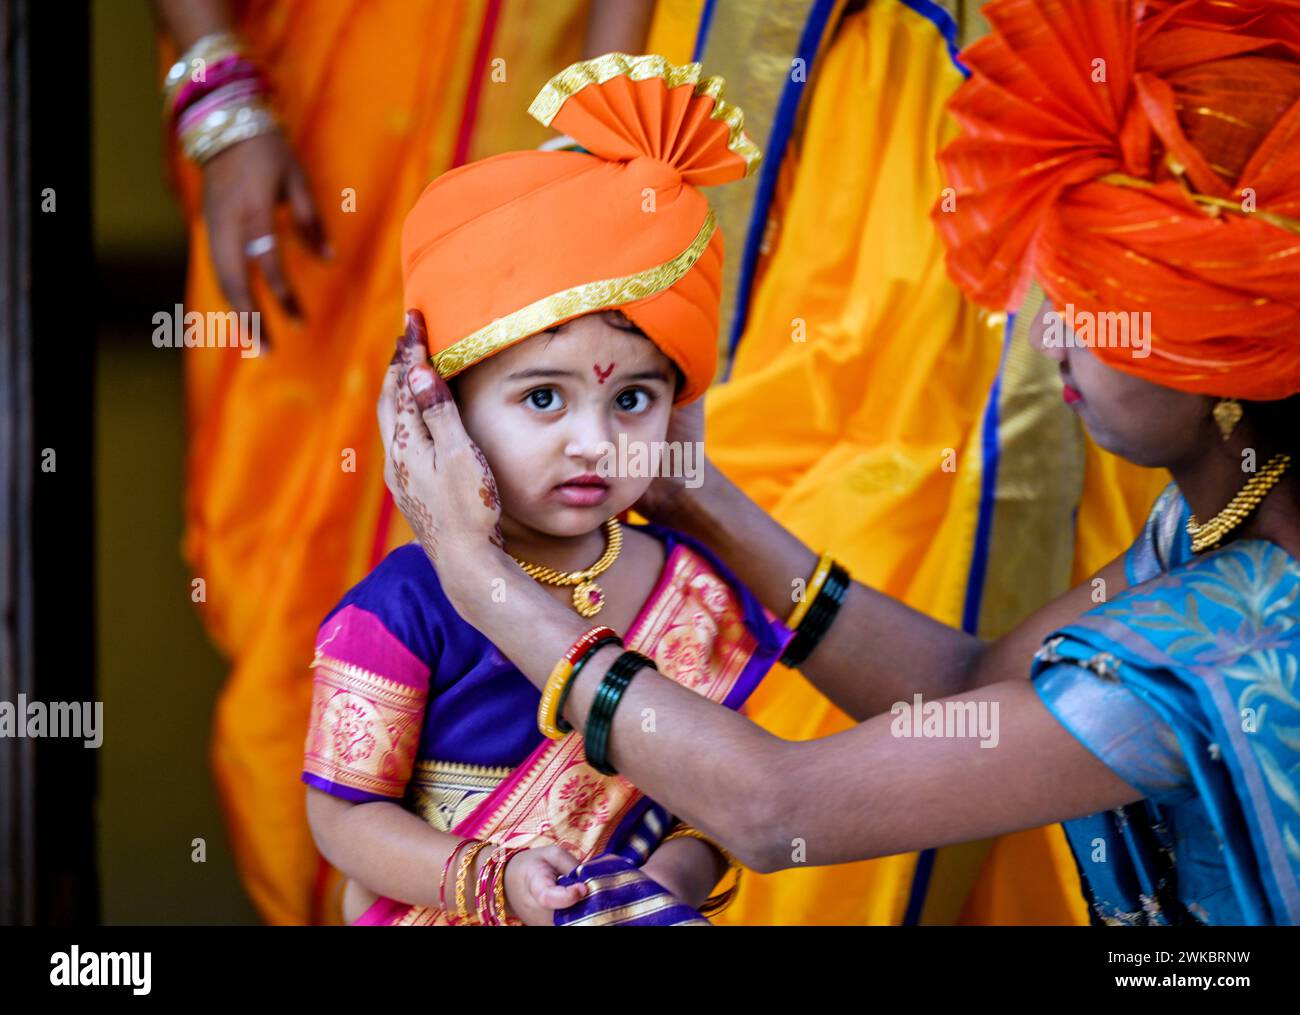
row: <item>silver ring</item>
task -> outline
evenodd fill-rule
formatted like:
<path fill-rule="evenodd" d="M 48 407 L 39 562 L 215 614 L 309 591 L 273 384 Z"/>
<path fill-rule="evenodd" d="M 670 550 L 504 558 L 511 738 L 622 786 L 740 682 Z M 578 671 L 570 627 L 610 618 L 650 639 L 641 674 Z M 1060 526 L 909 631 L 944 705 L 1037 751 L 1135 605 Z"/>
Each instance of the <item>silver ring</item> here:
<path fill-rule="evenodd" d="M 258 257 L 272 250 L 276 245 L 275 235 L 267 234 L 256 238 L 248 242 L 245 247 L 245 254 L 247 258 L 253 258 Z"/>

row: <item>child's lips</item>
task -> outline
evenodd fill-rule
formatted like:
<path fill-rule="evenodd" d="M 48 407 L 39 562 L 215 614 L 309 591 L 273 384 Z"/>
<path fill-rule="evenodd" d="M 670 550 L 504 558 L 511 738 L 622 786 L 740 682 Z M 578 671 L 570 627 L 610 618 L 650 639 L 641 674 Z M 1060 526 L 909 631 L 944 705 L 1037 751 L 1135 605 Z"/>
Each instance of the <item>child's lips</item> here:
<path fill-rule="evenodd" d="M 555 496 L 563 503 L 570 506 L 594 506 L 604 501 L 609 495 L 609 484 L 599 476 L 581 476 L 557 485 L 554 489 Z"/>

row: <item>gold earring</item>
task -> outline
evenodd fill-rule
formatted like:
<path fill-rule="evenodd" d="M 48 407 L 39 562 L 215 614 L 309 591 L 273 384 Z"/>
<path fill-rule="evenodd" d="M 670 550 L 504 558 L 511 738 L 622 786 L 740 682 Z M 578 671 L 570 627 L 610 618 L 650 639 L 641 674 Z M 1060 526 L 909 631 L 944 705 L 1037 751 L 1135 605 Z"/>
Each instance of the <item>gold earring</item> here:
<path fill-rule="evenodd" d="M 1239 401 L 1234 398 L 1225 398 L 1218 401 L 1213 408 L 1212 413 L 1224 441 L 1228 439 L 1243 415 L 1243 410 Z"/>

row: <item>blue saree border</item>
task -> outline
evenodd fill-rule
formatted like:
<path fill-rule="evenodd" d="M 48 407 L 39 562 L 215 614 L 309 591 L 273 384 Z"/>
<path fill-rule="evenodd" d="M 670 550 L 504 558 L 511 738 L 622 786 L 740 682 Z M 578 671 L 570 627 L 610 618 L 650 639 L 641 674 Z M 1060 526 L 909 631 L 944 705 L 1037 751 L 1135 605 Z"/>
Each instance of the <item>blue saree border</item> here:
<path fill-rule="evenodd" d="M 950 12 L 932 0 L 898 0 L 905 6 L 934 24 L 945 41 L 950 58 L 956 69 L 966 77 L 970 77 L 970 71 L 960 60 L 959 28 Z"/>
<path fill-rule="evenodd" d="M 701 60 L 706 47 L 716 7 L 717 0 L 705 0 L 701 14 L 692 56 L 692 61 L 697 63 Z"/>
<path fill-rule="evenodd" d="M 981 487 L 974 544 L 963 609 L 962 628 L 968 634 L 977 635 L 989 560 L 995 497 L 1001 451 L 998 436 L 1000 421 L 1000 400 L 1008 352 L 1014 339 L 1015 313 L 1009 313 L 1004 331 L 1003 344 L 998 370 L 993 383 L 981 425 Z"/>

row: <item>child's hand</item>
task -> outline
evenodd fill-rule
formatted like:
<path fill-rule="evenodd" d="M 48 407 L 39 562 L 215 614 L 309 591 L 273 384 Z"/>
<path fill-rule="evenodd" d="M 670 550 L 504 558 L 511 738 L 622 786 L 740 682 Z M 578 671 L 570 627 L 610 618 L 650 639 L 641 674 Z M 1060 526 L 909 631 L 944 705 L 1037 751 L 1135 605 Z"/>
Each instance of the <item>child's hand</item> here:
<path fill-rule="evenodd" d="M 555 884 L 558 878 L 574 869 L 578 864 L 577 859 L 560 846 L 554 845 L 524 850 L 509 859 L 504 874 L 506 902 L 509 913 L 523 921 L 526 925 L 541 926 L 553 926 L 553 912 L 575 904 L 587 894 L 587 886 L 581 882 L 567 887 Z"/>

